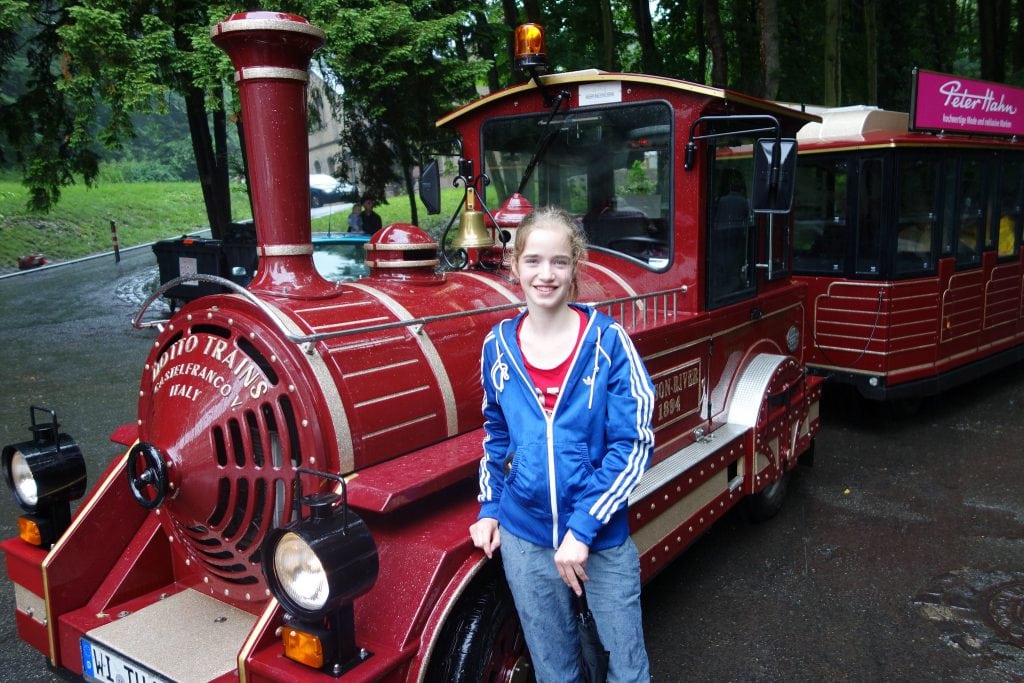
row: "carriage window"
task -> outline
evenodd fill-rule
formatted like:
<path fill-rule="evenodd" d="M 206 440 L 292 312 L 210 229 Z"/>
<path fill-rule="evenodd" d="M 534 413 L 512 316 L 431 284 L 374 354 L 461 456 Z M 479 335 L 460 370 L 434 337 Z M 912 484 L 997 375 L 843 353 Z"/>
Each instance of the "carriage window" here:
<path fill-rule="evenodd" d="M 797 185 L 795 195 L 794 218 L 795 224 L 793 265 L 795 272 L 814 273 L 836 273 L 844 271 L 848 237 L 847 196 L 848 171 L 846 159 L 825 159 L 812 157 L 800 160 L 797 171 Z"/>
<path fill-rule="evenodd" d="M 754 258 L 756 242 L 755 216 L 751 209 L 749 184 L 753 176 L 753 166 L 750 141 L 729 140 L 716 148 L 710 192 L 708 231 L 708 307 L 721 306 L 741 300 L 755 291 L 755 277 Z"/>
<path fill-rule="evenodd" d="M 932 248 L 937 224 L 937 215 L 935 204 L 937 185 L 940 176 L 938 161 L 918 160 L 900 160 L 896 226 L 896 254 L 893 268 L 896 275 L 922 272 L 933 268 Z"/>
<path fill-rule="evenodd" d="M 492 186 L 486 190 L 488 206 L 496 207 L 523 184 L 522 192 L 534 206 L 556 205 L 579 217 L 591 247 L 617 253 L 655 269 L 668 268 L 671 252 L 671 198 L 672 176 L 671 151 L 671 107 L 662 101 L 605 108 L 581 108 L 556 115 L 549 121 L 549 114 L 498 119 L 487 122 L 482 129 L 483 156 Z"/>
<path fill-rule="evenodd" d="M 980 263 L 981 230 L 984 223 L 984 167 L 980 159 L 965 158 L 961 160 L 959 179 L 959 191 L 956 195 L 957 207 L 953 222 L 946 228 L 951 234 L 950 244 L 955 251 L 957 266 L 968 266 Z"/>
<path fill-rule="evenodd" d="M 879 275 L 880 270 L 881 226 L 881 211 L 883 186 L 883 168 L 882 159 L 864 159 L 859 168 L 857 210 L 859 218 L 859 228 L 856 235 L 856 270 L 857 274 Z"/>
<path fill-rule="evenodd" d="M 1003 159 L 1000 173 L 999 192 L 997 199 L 998 212 L 994 216 L 991 241 L 996 245 L 998 257 L 1009 257 L 1017 255 L 1017 247 L 1020 236 L 1022 209 L 1022 197 L 1024 197 L 1024 162 L 1019 159 Z"/>

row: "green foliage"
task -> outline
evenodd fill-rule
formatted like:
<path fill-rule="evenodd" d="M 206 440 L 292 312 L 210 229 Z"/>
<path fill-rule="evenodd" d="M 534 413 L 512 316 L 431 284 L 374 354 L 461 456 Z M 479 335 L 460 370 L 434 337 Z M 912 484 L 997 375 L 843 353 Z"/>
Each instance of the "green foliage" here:
<path fill-rule="evenodd" d="M 60 203 L 47 213 L 25 210 L 27 190 L 14 180 L 4 179 L 0 181 L 0 273 L 16 270 L 18 256 L 41 252 L 51 261 L 66 260 L 113 250 L 110 222 L 116 221 L 119 245 L 123 247 L 146 243 L 204 229 L 207 223 L 199 184 L 178 182 L 111 183 L 103 182 L 92 188 L 79 184 L 66 187 Z M 232 188 L 238 207 L 248 207 L 243 186 L 237 185 Z"/>
<path fill-rule="evenodd" d="M 463 34 L 467 7 L 473 3 L 456 2 L 442 11 L 439 3 L 401 3 L 364 0 L 336 6 L 325 5 L 313 9 L 331 11 L 310 18 L 327 31 L 329 41 L 319 56 L 327 70 L 337 76 L 345 91 L 346 123 L 342 143 L 361 164 L 360 183 L 366 191 L 381 196 L 388 185 L 404 179 L 400 173 L 417 162 L 417 150 L 424 142 L 437 137 L 433 121 L 454 107 L 475 97 L 474 85 L 485 74 L 488 64 L 459 55 L 455 38 Z M 342 175 L 348 175 L 350 169 L 342 167 Z"/>
<path fill-rule="evenodd" d="M 626 182 L 623 187 L 624 194 L 639 195 L 644 195 L 653 194 L 656 188 L 655 183 L 651 181 L 642 161 L 635 159 L 627 172 Z"/>
<path fill-rule="evenodd" d="M 142 0 L 126 3 L 109 0 L 0 0 L 0 166 L 17 169 L 28 191 L 23 196 L 36 211 L 51 207 L 75 184 L 93 185 L 103 159 L 105 176 L 121 178 L 196 178 L 191 131 L 177 115 L 155 125 L 138 115 L 182 114 L 179 97 L 185 95 L 196 111 L 238 111 L 229 60 L 209 39 L 210 27 L 243 7 L 223 0 Z M 362 187 L 378 195 L 396 183 L 409 185 L 407 170 L 419 160 L 425 145 L 439 137 L 433 122 L 446 112 L 475 98 L 477 86 L 499 87 L 525 78 L 510 68 L 506 42 L 513 24 L 536 12 L 547 28 L 549 57 L 556 71 L 589 68 L 641 69 L 636 3 L 624 0 L 577 3 L 556 0 L 518 5 L 494 0 L 284 0 L 273 7 L 306 17 L 327 32 L 327 43 L 315 58 L 328 74 L 336 75 L 345 92 L 326 95 L 344 102 L 346 128 L 338 150 L 339 174 L 351 177 L 356 163 Z M 840 104 L 870 103 L 865 8 L 876 7 L 879 106 L 904 110 L 908 107 L 912 66 L 976 77 L 980 75 L 978 1 L 937 0 L 929 3 L 841 3 L 839 23 L 842 70 Z M 711 66 L 707 42 L 708 13 L 718 11 L 727 46 L 727 86 L 745 92 L 760 93 L 758 0 L 678 0 L 653 4 L 653 37 L 665 75 L 706 83 Z M 779 100 L 821 103 L 824 89 L 822 6 L 810 0 L 777 0 L 781 65 Z M 1009 81 L 1024 81 L 1024 69 L 1013 74 L 1014 46 L 1022 41 L 1024 30 L 1016 13 L 1009 18 L 1009 44 L 996 50 L 1006 56 Z M 609 8 L 615 52 L 606 57 L 602 7 Z M 216 160 L 202 178 L 226 178 L 225 164 Z M 214 154 L 200 136 L 198 148 L 208 161 Z"/>

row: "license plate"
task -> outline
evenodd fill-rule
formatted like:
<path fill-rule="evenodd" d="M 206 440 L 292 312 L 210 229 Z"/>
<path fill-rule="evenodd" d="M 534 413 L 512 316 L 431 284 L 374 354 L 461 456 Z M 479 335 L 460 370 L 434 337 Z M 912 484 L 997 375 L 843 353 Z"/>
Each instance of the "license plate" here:
<path fill-rule="evenodd" d="M 172 683 L 166 679 L 107 648 L 83 637 L 80 642 L 82 655 L 83 673 L 85 680 L 103 683 Z"/>

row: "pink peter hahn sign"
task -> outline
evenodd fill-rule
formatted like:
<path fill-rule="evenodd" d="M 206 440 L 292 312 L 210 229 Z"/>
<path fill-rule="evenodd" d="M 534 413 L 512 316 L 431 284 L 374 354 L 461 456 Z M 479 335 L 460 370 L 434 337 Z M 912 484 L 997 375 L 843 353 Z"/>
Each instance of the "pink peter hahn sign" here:
<path fill-rule="evenodd" d="M 1012 87 L 996 83 L 970 79 L 922 70 L 915 70 L 914 89 L 910 119 L 912 130 L 938 130 L 1008 136 L 1024 134 L 1024 89 Z"/>

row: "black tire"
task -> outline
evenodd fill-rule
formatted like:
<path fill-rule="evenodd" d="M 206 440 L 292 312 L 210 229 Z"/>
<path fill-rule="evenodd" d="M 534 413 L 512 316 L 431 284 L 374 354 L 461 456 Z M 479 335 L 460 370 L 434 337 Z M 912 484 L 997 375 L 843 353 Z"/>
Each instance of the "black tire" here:
<path fill-rule="evenodd" d="M 891 399 L 884 404 L 888 417 L 895 420 L 901 420 L 908 419 L 915 416 L 920 413 L 925 401 L 924 397 L 905 397 L 907 398 Z"/>
<path fill-rule="evenodd" d="M 533 682 L 534 678 L 523 636 L 512 598 L 501 572 L 488 568 L 460 600 L 445 624 L 428 666 L 425 679 L 429 683 L 492 683 Z"/>
<path fill-rule="evenodd" d="M 792 475 L 792 470 L 784 473 L 781 477 L 758 492 L 750 496 L 746 500 L 747 515 L 752 522 L 757 523 L 763 522 L 775 516 L 782 507 L 787 493 L 790 479 Z"/>
<path fill-rule="evenodd" d="M 321 198 L 318 194 L 314 192 L 315 193 L 311 193 L 310 202 L 310 206 L 313 208 L 318 208 L 322 206 L 323 202 Z"/>

